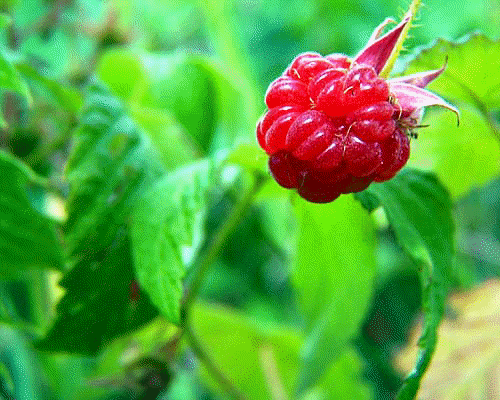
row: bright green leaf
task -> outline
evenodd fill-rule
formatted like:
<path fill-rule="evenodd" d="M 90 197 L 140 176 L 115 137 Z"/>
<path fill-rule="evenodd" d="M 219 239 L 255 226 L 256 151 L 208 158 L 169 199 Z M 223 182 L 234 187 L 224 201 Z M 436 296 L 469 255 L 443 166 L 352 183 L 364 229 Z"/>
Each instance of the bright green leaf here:
<path fill-rule="evenodd" d="M 339 355 L 322 377 L 317 386 L 307 392 L 301 400 L 318 400 L 341 399 L 369 400 L 374 398 L 372 390 L 367 383 L 362 382 L 363 364 L 358 354 L 352 348 L 348 348 L 340 355 Z"/>
<path fill-rule="evenodd" d="M 0 256 L 1 262 L 0 275 L 28 267 L 46 267 L 58 269 L 63 269 L 62 248 L 56 232 L 55 225 L 43 212 L 44 193 L 40 185 L 40 179 L 23 163 L 7 153 L 0 151 L 0 210 Z"/>
<path fill-rule="evenodd" d="M 423 123 L 431 124 L 428 128 L 423 128 L 420 132 L 419 138 L 411 143 L 411 155 L 408 165 L 414 167 L 435 172 L 440 179 L 447 187 L 454 198 L 463 195 L 475 187 L 481 186 L 499 175 L 500 169 L 500 140 L 493 135 L 487 122 L 477 109 L 464 105 L 461 109 L 461 123 L 458 128 L 455 123 L 455 115 L 441 110 L 431 110 L 425 118 Z"/>
<path fill-rule="evenodd" d="M 98 74 L 110 87 L 113 92 L 127 102 L 130 108 L 139 112 L 148 112 L 154 109 L 168 112 L 172 117 L 182 125 L 183 129 L 189 136 L 183 140 L 178 140 L 180 147 L 188 145 L 188 154 L 212 152 L 232 145 L 235 138 L 239 136 L 253 137 L 256 117 L 252 107 L 252 99 L 230 69 L 206 57 L 177 53 L 168 55 L 138 54 L 128 50 L 119 50 L 113 49 L 104 54 L 98 66 Z M 127 72 L 122 74 L 115 73 L 118 68 Z M 175 136 L 169 140 L 177 140 Z M 144 128 L 149 129 L 147 124 Z"/>
<path fill-rule="evenodd" d="M 169 321 L 176 324 L 180 323 L 180 302 L 182 295 L 182 279 L 185 273 L 186 265 L 194 256 L 203 238 L 202 229 L 207 206 L 206 202 L 208 192 L 215 182 L 214 167 L 210 161 L 204 160 L 172 172 L 159 181 L 137 202 L 131 220 L 131 233 L 135 266 L 140 285 L 147 291 L 152 301 Z"/>
<path fill-rule="evenodd" d="M 430 48 L 420 51 L 410 63 L 405 73 L 406 74 L 441 68 L 448 56 L 448 63 L 445 70 L 439 78 L 429 84 L 428 89 L 439 94 L 457 105 L 464 103 L 469 103 L 480 109 L 489 110 L 500 107 L 500 77 L 498 73 L 500 69 L 500 41 L 492 40 L 481 34 L 467 36 L 459 42 L 450 42 L 440 38 Z"/>
<path fill-rule="evenodd" d="M 168 110 L 155 108 L 148 108 L 144 106 L 136 105 L 132 105 L 130 109 L 130 113 L 132 117 L 148 134 L 151 140 L 158 152 L 165 166 L 169 169 L 173 169 L 176 167 L 199 158 L 201 154 L 193 140 L 186 133 L 184 128 Z"/>
<path fill-rule="evenodd" d="M 145 71 L 141 63 L 138 55 L 128 50 L 118 49 L 111 49 L 102 55 L 97 66 L 97 72 L 101 80 L 106 83 L 112 93 L 123 100 L 128 102 L 137 92 L 137 86 L 150 84 L 146 80 Z M 115 73 L 118 69 L 121 73 Z"/>
<path fill-rule="evenodd" d="M 18 93 L 25 97 L 30 105 L 32 101 L 31 95 L 27 86 L 23 79 L 22 79 L 14 66 L 11 62 L 8 57 L 4 52 L 0 51 L 0 88 L 1 88 Z"/>
<path fill-rule="evenodd" d="M 228 164 L 233 164 L 238 165 L 243 167 L 251 172 L 259 171 L 265 174 L 268 174 L 268 157 L 260 147 L 256 143 L 252 144 L 248 143 L 240 143 L 232 150 L 230 152 L 227 159 Z"/>
<path fill-rule="evenodd" d="M 220 369 L 248 400 L 259 400 L 272 399 L 269 385 L 275 385 L 277 378 L 286 393 L 291 394 L 298 369 L 298 354 L 301 343 L 301 337 L 294 331 L 281 327 L 265 327 L 229 309 L 201 303 L 196 303 L 191 310 L 189 320 L 195 335 L 209 355 Z M 203 366 L 203 375 L 213 387 L 217 387 Z"/>
<path fill-rule="evenodd" d="M 459 42 L 455 43 L 440 39 L 431 48 L 420 51 L 410 63 L 405 74 L 440 68 L 448 56 L 448 63 L 445 70 L 440 77 L 427 86 L 429 90 L 438 94 L 460 108 L 461 113 L 460 126 L 456 127 L 455 116 L 448 112 L 431 110 L 422 122 L 431 126 L 421 129 L 419 139 L 412 142 L 412 154 L 408 165 L 435 171 L 440 179 L 450 191 L 454 198 L 467 193 L 472 187 L 482 185 L 497 176 L 500 170 L 500 129 L 494 121 L 493 111 L 500 106 L 500 77 L 498 73 L 500 66 L 500 41 L 493 41 L 482 35 L 472 35 Z"/>
<path fill-rule="evenodd" d="M 12 19 L 8 15 L 4 14 L 0 14 L 0 28 L 5 28 L 8 26 L 12 23 Z"/>
<path fill-rule="evenodd" d="M 291 399 L 300 366 L 300 358 L 299 354 L 303 341 L 301 334 L 283 326 L 259 324 L 257 320 L 250 319 L 227 308 L 197 302 L 191 311 L 190 322 L 195 335 L 201 343 L 202 348 L 243 395 L 249 400 L 260 400 L 280 398 L 276 393 L 282 391 Z M 332 399 L 352 399 L 367 400 L 372 398 L 369 387 L 361 381 L 362 364 L 356 353 L 351 348 L 345 348 L 338 357 L 325 371 L 317 386 L 306 393 L 303 399 L 327 400 Z M 219 387 L 201 362 L 203 376 L 212 387 Z M 274 396 L 270 392 L 274 390 Z"/>
<path fill-rule="evenodd" d="M 391 180 L 380 184 L 373 184 L 364 192 L 357 196 L 361 198 L 367 194 L 377 197 L 382 205 L 399 242 L 405 251 L 419 264 L 422 289 L 422 307 L 425 314 L 423 330 L 419 343 L 420 351 L 415 369 L 406 379 L 398 396 L 399 400 L 413 399 L 417 391 L 421 379 L 431 359 L 437 340 L 437 329 L 442 316 L 447 292 L 450 283 L 453 252 L 453 238 L 454 226 L 452 218 L 452 206 L 449 194 L 434 175 L 406 168 Z"/>
<path fill-rule="evenodd" d="M 303 392 L 318 381 L 327 368 L 344 350 L 351 338 L 357 334 L 371 298 L 375 271 L 374 252 L 374 234 L 370 217 L 351 196 L 342 196 L 334 202 L 320 205 L 301 201 L 297 204 L 299 219 L 299 230 L 296 263 L 293 273 L 293 280 L 298 293 L 299 300 L 305 312 L 309 327 L 309 333 L 302 350 L 302 367 L 298 391 Z"/>
<path fill-rule="evenodd" d="M 25 79 L 30 80 L 34 83 L 39 85 L 45 89 L 58 103 L 62 107 L 76 114 L 80 109 L 82 105 L 82 101 L 81 94 L 76 90 L 68 86 L 64 86 L 55 80 L 45 76 L 28 63 L 24 62 L 20 63 L 16 63 L 15 67 Z"/>
<path fill-rule="evenodd" d="M 186 129 L 178 120 L 174 111 L 161 106 L 161 92 L 156 94 L 160 96 L 158 99 L 152 92 L 155 86 L 163 80 L 162 76 L 148 75 L 140 56 L 128 50 L 112 49 L 103 55 L 98 66 L 98 72 L 100 77 L 109 87 L 112 92 L 126 103 L 131 117 L 148 134 L 159 153 L 163 162 L 168 169 L 172 169 L 184 163 L 198 158 L 201 154 L 199 147 Z M 124 71 L 124 73 L 116 74 L 117 69 Z"/>

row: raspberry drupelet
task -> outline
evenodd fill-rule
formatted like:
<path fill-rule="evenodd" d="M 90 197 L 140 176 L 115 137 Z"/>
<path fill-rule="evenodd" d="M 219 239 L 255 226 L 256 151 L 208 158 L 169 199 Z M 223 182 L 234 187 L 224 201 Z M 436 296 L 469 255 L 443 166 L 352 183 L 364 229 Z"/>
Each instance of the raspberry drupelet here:
<path fill-rule="evenodd" d="M 442 99 L 423 88 L 431 81 L 441 74 L 444 68 L 396 79 L 386 80 L 379 76 L 409 19 L 404 21 L 385 35 L 375 39 L 353 59 L 341 54 L 333 54 L 324 57 L 317 53 L 303 53 L 296 57 L 282 75 L 269 86 L 265 99 L 268 110 L 257 123 L 257 137 L 259 144 L 269 156 L 269 169 L 276 182 L 285 188 L 297 189 L 299 195 L 309 201 L 319 203 L 331 202 L 341 194 L 363 191 L 374 181 L 381 182 L 391 179 L 407 162 L 410 152 L 410 136 L 418 125 L 423 107 L 433 105 L 443 106 L 459 114 L 457 110 Z M 384 24 L 375 31 L 383 28 Z"/>

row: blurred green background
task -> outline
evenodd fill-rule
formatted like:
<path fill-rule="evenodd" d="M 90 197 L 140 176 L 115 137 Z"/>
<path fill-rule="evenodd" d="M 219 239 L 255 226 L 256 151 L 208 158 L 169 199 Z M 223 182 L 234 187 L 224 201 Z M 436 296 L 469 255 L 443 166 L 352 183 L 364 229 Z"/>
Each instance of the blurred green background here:
<path fill-rule="evenodd" d="M 388 16 L 400 19 L 408 5 L 406 1 L 309 1 L 207 0 L 193 1 L 153 0 L 108 1 L 86 0 L 1 0 L 0 12 L 10 16 L 13 22 L 1 30 L 2 49 L 30 85 L 33 103 L 9 92 L 3 94 L 3 114 L 8 126 L 0 131 L 0 147 L 18 157 L 57 188 L 57 195 L 50 199 L 53 214 L 65 218 L 60 204 L 70 191 L 62 175 L 71 147 L 70 139 L 82 104 L 82 86 L 95 75 L 122 101 L 135 123 L 147 132 L 169 170 L 190 161 L 233 147 L 238 143 L 255 143 L 254 123 L 265 110 L 263 98 L 267 87 L 299 52 L 308 51 L 354 55 L 365 45 L 373 29 Z M 220 397 L 210 384 L 197 378 L 193 353 L 184 350 L 173 372 L 143 358 L 141 365 L 127 365 L 127 357 L 134 359 L 135 346 L 120 338 L 96 358 L 39 352 L 31 343 L 51 326 L 55 314 L 54 305 L 61 293 L 55 284 L 61 275 L 38 270 L 18 271 L 4 263 L 0 280 L 1 309 L 0 344 L 0 396 L 6 399 L 124 399 L 143 398 L 184 399 L 215 399 Z M 224 247 L 205 280 L 202 298 L 228 305 L 257 320 L 260 327 L 280 323 L 294 327 L 303 325 L 290 282 L 290 265 L 295 253 L 296 223 L 288 200 L 268 198 L 264 194 L 248 213 Z M 408 330 L 420 307 L 420 285 L 414 264 L 400 249 L 391 230 L 382 217 L 378 230 L 376 291 L 361 333 L 354 342 L 363 360 L 363 377 L 375 399 L 391 399 L 403 379 L 390 365 L 394 350 L 405 344 Z M 500 274 L 500 179 L 456 197 L 455 212 L 457 227 L 456 287 L 467 287 Z M 500 1 L 427 0 L 418 15 L 417 23 L 404 47 L 409 58 L 418 46 L 429 46 L 437 37 L 454 40 L 477 30 L 496 40 L 500 37 Z M 244 181 L 225 191 L 207 213 L 206 236 L 210 238 L 235 202 Z M 133 339 L 142 344 L 144 355 L 169 339 L 168 326 L 159 322 Z M 35 191 L 32 196 L 47 205 L 47 199 Z M 404 57 L 395 70 L 404 70 Z"/>

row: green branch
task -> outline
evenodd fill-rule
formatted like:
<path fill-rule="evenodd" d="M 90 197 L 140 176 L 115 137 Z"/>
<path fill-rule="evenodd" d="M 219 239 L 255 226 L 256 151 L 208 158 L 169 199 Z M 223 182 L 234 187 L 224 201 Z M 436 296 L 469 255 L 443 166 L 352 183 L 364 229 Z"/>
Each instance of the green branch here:
<path fill-rule="evenodd" d="M 260 175 L 254 175 L 252 184 L 245 195 L 239 200 L 233 208 L 229 216 L 220 228 L 216 233 L 213 240 L 208 249 L 200 261 L 191 285 L 187 290 L 182 303 L 181 314 L 186 321 L 190 307 L 197 296 L 201 287 L 206 274 L 218 255 L 221 249 L 230 235 L 234 230 L 252 204 L 256 195 L 266 180 Z"/>

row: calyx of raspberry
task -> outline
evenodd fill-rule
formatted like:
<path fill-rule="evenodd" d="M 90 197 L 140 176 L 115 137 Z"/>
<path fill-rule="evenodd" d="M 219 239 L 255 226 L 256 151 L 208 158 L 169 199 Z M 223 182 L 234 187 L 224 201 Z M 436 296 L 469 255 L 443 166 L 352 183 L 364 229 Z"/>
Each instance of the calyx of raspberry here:
<path fill-rule="evenodd" d="M 373 181 L 382 182 L 392 178 L 408 161 L 410 150 L 410 138 L 418 127 L 424 107 L 441 106 L 455 112 L 458 119 L 458 110 L 438 96 L 424 89 L 426 85 L 439 76 L 445 69 L 445 65 L 439 69 L 393 79 L 384 79 L 401 47 L 402 38 L 408 30 L 413 14 L 408 14 L 401 23 L 384 35 L 379 34 L 391 20 L 384 21 L 375 31 L 366 47 L 354 59 L 341 54 L 332 54 L 324 57 L 317 53 L 303 53 L 296 57 L 282 75 L 269 85 L 265 99 L 269 109 L 257 123 L 257 138 L 260 145 L 270 157 L 269 162 L 270 172 L 278 183 L 285 188 L 296 189 L 301 196 L 309 201 L 321 203 L 333 201 L 341 194 L 365 190 Z"/>

